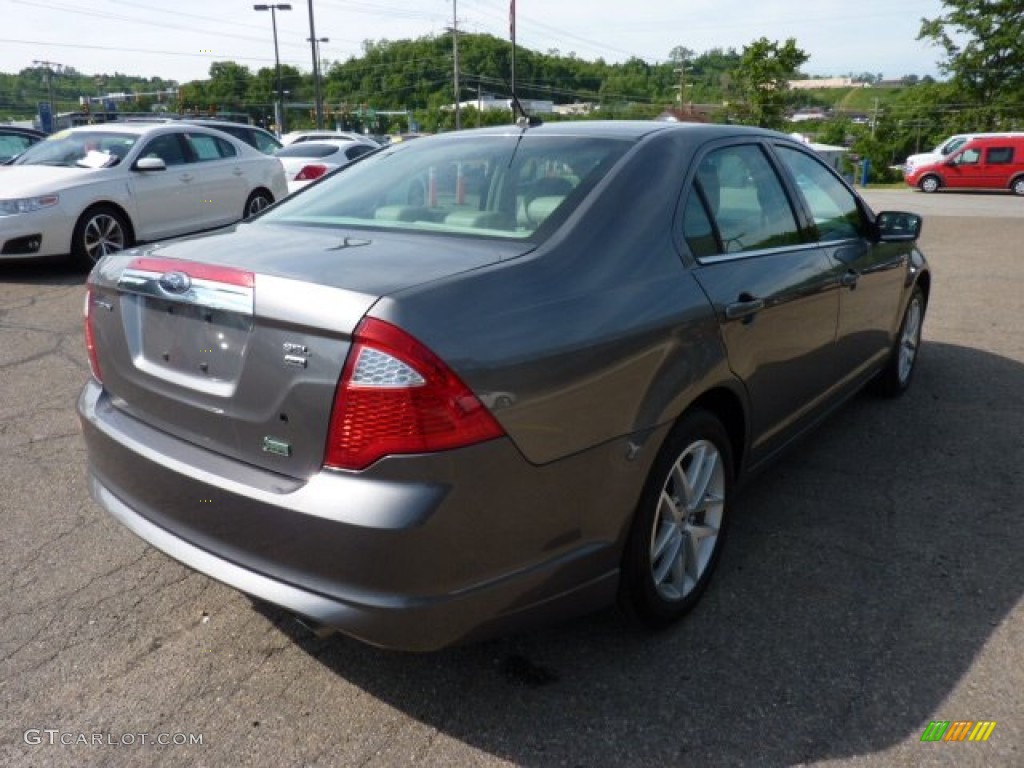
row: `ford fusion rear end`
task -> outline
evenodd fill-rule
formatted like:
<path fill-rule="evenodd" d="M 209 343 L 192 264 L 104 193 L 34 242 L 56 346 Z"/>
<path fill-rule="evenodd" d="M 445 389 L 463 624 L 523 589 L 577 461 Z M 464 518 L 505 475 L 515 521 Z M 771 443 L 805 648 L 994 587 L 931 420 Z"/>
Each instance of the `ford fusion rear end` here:
<path fill-rule="evenodd" d="M 85 336 L 92 375 L 79 400 L 94 498 L 141 538 L 192 568 L 315 622 L 385 647 L 426 651 L 543 619 L 582 613 L 621 597 L 628 610 L 655 627 L 677 620 L 699 600 L 722 548 L 735 480 L 770 457 L 875 376 L 892 395 L 907 389 L 917 352 L 930 278 L 915 246 L 920 217 L 894 211 L 876 218 L 822 161 L 787 136 L 747 128 L 612 122 L 484 129 L 386 147 L 332 174 L 232 230 L 105 257 L 90 274 L 85 306 Z"/>

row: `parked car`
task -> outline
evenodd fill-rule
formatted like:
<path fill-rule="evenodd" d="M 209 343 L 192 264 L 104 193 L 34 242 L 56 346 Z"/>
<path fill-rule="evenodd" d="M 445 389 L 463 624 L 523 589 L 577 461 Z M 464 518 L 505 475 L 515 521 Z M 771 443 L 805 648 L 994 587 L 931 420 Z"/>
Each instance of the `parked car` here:
<path fill-rule="evenodd" d="M 334 169 L 346 165 L 356 159 L 379 148 L 363 141 L 333 140 L 331 141 L 315 141 L 295 143 L 281 149 L 275 155 L 282 163 L 287 178 L 289 193 L 295 192 Z"/>
<path fill-rule="evenodd" d="M 377 145 L 380 143 L 369 135 L 347 131 L 317 130 L 291 131 L 281 136 L 281 142 L 285 146 L 303 142 L 342 139 L 367 142 Z"/>
<path fill-rule="evenodd" d="M 1011 190 L 1018 195 L 1024 195 L 1024 134 L 1017 136 L 987 137 L 971 139 L 942 160 L 917 166 L 904 177 L 908 184 L 930 193 L 946 188 L 951 189 L 970 189 Z"/>
<path fill-rule="evenodd" d="M 923 165 L 932 165 L 941 161 L 969 141 L 975 138 L 1024 136 L 1023 132 L 982 132 L 980 133 L 956 134 L 946 139 L 929 152 L 910 155 L 906 160 L 903 167 L 905 177 L 915 169 Z"/>
<path fill-rule="evenodd" d="M 164 123 L 179 122 L 203 126 L 227 133 L 255 148 L 264 154 L 271 155 L 284 146 L 280 140 L 267 130 L 254 125 L 215 118 L 207 118 L 153 115 L 142 117 L 135 116 L 126 118 L 123 122 L 134 124 L 139 123 Z"/>
<path fill-rule="evenodd" d="M 33 129 L 10 125 L 0 125 L 0 165 L 7 164 L 28 149 L 31 145 L 40 141 L 46 137 L 45 133 Z"/>
<path fill-rule="evenodd" d="M 211 119 L 187 118 L 182 121 L 191 124 L 200 125 L 227 133 L 255 148 L 264 154 L 273 155 L 285 145 L 270 132 L 257 126 L 240 123 Z"/>
<path fill-rule="evenodd" d="M 660 627 L 682 617 L 702 595 L 721 552 L 738 484 L 865 386 L 897 396 L 912 382 L 931 283 L 928 265 L 915 244 L 922 219 L 908 212 L 875 213 L 812 150 L 782 134 L 740 126 L 597 121 L 463 131 L 385 147 L 231 230 L 104 258 L 88 278 L 86 341 L 92 373 L 78 401 L 94 499 L 141 538 L 187 565 L 318 625 L 388 648 L 428 650 L 600 606 L 617 598 L 643 622 Z"/>
<path fill-rule="evenodd" d="M 280 162 L 225 134 L 195 125 L 176 122 L 149 124 L 114 123 L 63 130 L 36 144 L 0 172 L 0 256 L 25 257 L 71 254 L 83 264 L 91 265 L 107 254 L 140 243 L 222 226 L 256 213 L 287 194 L 287 186 Z"/>

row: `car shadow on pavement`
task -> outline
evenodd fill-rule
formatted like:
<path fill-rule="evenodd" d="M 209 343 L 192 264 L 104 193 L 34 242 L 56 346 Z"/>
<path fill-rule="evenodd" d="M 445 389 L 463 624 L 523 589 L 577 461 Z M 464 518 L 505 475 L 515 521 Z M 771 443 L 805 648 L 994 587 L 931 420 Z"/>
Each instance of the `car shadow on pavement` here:
<path fill-rule="evenodd" d="M 494 756 L 527 765 L 781 765 L 870 754 L 919 737 L 1020 598 L 1021 483 L 1018 465 L 1024 428 L 1024 364 L 982 351 L 940 343 L 927 343 L 912 390 L 901 401 L 858 397 L 784 458 L 750 483 L 734 508 L 734 526 L 715 581 L 691 617 L 670 630 L 652 634 L 631 627 L 612 610 L 537 631 L 426 655 L 384 652 L 344 638 L 316 639 L 272 608 L 261 609 L 305 651 L 346 680 L 440 732 Z M 988 713 L 944 713 L 948 717 L 1009 717 L 994 706 Z"/>
<path fill-rule="evenodd" d="M 35 259 L 20 259 L 0 262 L 0 283 L 54 285 L 84 285 L 88 274 L 85 269 L 71 262 L 69 257 L 54 256 Z"/>

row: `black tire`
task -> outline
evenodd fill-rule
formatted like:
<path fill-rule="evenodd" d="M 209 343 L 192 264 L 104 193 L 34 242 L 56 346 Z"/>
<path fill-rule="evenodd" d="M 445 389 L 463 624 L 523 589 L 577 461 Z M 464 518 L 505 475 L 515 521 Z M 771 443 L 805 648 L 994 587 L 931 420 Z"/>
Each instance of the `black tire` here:
<path fill-rule="evenodd" d="M 124 215 L 114 207 L 107 205 L 98 205 L 86 210 L 81 216 L 75 226 L 72 236 L 71 251 L 73 260 L 82 267 L 90 269 L 104 256 L 131 247 L 133 238 L 130 227 Z"/>
<path fill-rule="evenodd" d="M 918 186 L 924 193 L 933 193 L 938 191 L 942 187 L 941 180 L 936 175 L 928 175 L 921 179 Z"/>
<path fill-rule="evenodd" d="M 924 294 L 920 286 L 915 286 L 901 322 L 900 328 L 885 366 L 871 384 L 871 389 L 874 393 L 884 397 L 896 397 L 901 395 L 908 389 L 915 371 L 921 343 L 921 335 L 926 306 Z"/>
<path fill-rule="evenodd" d="M 1011 183 L 1010 187 L 1014 194 L 1020 196 L 1024 196 L 1024 176 L 1021 176 L 1014 179 Z"/>
<path fill-rule="evenodd" d="M 243 219 L 247 219 L 257 214 L 274 203 L 272 196 L 264 190 L 256 190 L 250 194 L 246 202 L 243 213 Z"/>
<path fill-rule="evenodd" d="M 694 410 L 684 416 L 668 436 L 656 459 L 643 489 L 624 551 L 619 602 L 628 614 L 645 625 L 656 628 L 667 627 L 690 611 L 703 594 L 718 560 L 728 527 L 734 472 L 731 444 L 725 428 L 715 416 L 705 410 Z M 687 474 L 694 490 L 705 487 L 700 500 L 686 504 Z M 701 482 L 700 474 L 706 474 L 707 482 Z"/>

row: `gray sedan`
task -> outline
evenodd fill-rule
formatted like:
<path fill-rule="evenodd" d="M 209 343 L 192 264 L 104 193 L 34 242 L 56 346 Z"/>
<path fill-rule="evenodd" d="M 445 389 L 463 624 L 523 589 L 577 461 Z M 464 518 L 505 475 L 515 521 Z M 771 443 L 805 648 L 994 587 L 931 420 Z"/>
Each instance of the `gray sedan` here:
<path fill-rule="evenodd" d="M 907 212 L 875 213 L 809 149 L 781 134 L 748 128 L 637 122 L 586 122 L 467 131 L 393 145 L 363 159 L 245 223 L 209 236 L 110 255 L 95 267 L 88 282 L 86 338 L 93 373 L 79 400 L 94 498 L 132 531 L 179 561 L 318 626 L 390 648 L 428 650 L 619 601 L 629 613 L 652 627 L 683 617 L 705 590 L 723 545 L 738 484 L 863 386 L 897 396 L 911 383 L 932 277 L 916 245 L 921 219 Z"/>

